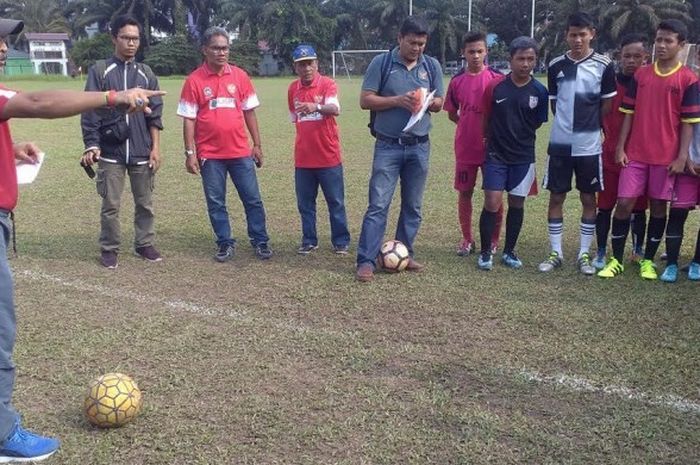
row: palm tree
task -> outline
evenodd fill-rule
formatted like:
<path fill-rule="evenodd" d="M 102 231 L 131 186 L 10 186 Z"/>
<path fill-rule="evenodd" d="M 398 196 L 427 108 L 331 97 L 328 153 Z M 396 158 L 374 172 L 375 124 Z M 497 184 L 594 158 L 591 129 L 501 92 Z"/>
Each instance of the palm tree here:
<path fill-rule="evenodd" d="M 325 4 L 325 14 L 330 17 L 334 17 L 336 22 L 336 33 L 335 42 L 336 48 L 349 49 L 367 49 L 371 35 L 369 18 L 373 0 L 332 0 Z"/>
<path fill-rule="evenodd" d="M 25 43 L 25 33 L 36 32 L 63 32 L 71 34 L 72 30 L 69 23 L 63 15 L 60 3 L 56 0 L 7 0 L 0 3 L 0 17 L 11 18 L 18 18 L 22 19 L 25 25 L 24 30 L 16 37 L 16 43 Z"/>
<path fill-rule="evenodd" d="M 220 17 L 225 19 L 233 27 L 238 28 L 239 36 L 242 40 L 258 40 L 259 27 L 263 14 L 265 3 L 259 0 L 222 0 Z"/>
<path fill-rule="evenodd" d="M 453 52 L 459 52 L 459 44 L 461 34 L 466 31 L 468 26 L 460 11 L 461 5 L 457 0 L 429 0 L 425 12 L 431 31 L 430 41 L 437 41 L 440 61 L 444 66 L 448 49 Z"/>
<path fill-rule="evenodd" d="M 380 36 L 386 41 L 392 44 L 395 42 L 401 24 L 408 16 L 408 9 L 409 5 L 407 0 L 378 0 L 370 10 L 370 27 L 380 32 Z"/>
<path fill-rule="evenodd" d="M 603 29 L 609 31 L 610 36 L 615 42 L 624 34 L 630 32 L 644 32 L 652 36 L 660 21 L 667 19 L 678 19 L 686 23 L 692 22 L 688 4 L 682 0 L 618 0 L 603 11 L 601 15 L 601 24 L 605 25 Z"/>

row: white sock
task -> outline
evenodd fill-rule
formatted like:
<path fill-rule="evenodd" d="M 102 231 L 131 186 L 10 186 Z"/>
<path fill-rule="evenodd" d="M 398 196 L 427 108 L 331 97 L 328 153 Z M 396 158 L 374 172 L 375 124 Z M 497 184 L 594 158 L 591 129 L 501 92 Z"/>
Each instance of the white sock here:
<path fill-rule="evenodd" d="M 551 250 L 557 252 L 560 258 L 563 258 L 562 242 L 563 228 L 563 218 L 550 218 L 548 221 L 548 230 Z"/>
<path fill-rule="evenodd" d="M 582 218 L 580 225 L 580 248 L 578 258 L 579 258 L 585 253 L 589 253 L 594 238 L 595 228 L 595 220 L 587 220 Z"/>

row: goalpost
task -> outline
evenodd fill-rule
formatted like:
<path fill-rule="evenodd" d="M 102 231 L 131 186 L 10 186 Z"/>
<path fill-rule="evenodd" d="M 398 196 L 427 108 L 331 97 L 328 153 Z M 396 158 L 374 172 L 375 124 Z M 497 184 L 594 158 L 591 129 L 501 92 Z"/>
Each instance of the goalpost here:
<path fill-rule="evenodd" d="M 335 80 L 337 75 L 345 74 L 349 80 L 353 78 L 350 76 L 363 76 L 369 64 L 374 57 L 381 53 L 387 52 L 390 50 L 334 50 L 332 53 L 332 75 Z"/>
<path fill-rule="evenodd" d="M 697 57 L 697 44 L 686 43 L 683 50 L 680 52 L 679 56 L 681 63 L 690 67 L 695 71 L 698 66 L 700 66 L 696 59 Z M 656 56 L 655 43 L 652 48 L 652 64 L 655 60 Z"/>

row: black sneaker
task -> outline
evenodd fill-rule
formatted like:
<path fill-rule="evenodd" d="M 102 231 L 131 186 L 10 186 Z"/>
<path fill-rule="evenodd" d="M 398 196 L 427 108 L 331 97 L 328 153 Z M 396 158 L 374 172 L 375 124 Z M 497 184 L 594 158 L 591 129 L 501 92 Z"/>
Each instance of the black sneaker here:
<path fill-rule="evenodd" d="M 221 244 L 218 250 L 214 257 L 216 261 L 221 263 L 226 262 L 230 260 L 234 257 L 234 246 L 231 244 Z"/>
<path fill-rule="evenodd" d="M 159 262 L 163 260 L 162 256 L 156 248 L 151 245 L 147 246 L 135 248 L 136 255 L 150 262 Z"/>
<path fill-rule="evenodd" d="M 262 260 L 266 260 L 272 257 L 273 253 L 271 249 L 266 242 L 260 242 L 255 248 L 255 253 L 258 258 Z"/>
<path fill-rule="evenodd" d="M 318 245 L 307 244 L 303 244 L 298 248 L 297 253 L 301 255 L 307 255 L 318 248 Z"/>
<path fill-rule="evenodd" d="M 333 250 L 335 254 L 340 255 L 348 255 L 349 253 L 349 246 L 347 245 L 336 245 L 338 246 L 333 246 Z"/>
<path fill-rule="evenodd" d="M 112 251 L 102 251 L 101 253 L 100 262 L 105 268 L 110 269 L 116 269 L 118 265 L 117 253 Z"/>

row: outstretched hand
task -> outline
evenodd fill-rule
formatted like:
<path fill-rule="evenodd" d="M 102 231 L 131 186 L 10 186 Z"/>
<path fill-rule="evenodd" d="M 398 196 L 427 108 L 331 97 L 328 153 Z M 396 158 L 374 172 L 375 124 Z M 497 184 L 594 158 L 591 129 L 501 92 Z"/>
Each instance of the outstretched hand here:
<path fill-rule="evenodd" d="M 19 163 L 35 164 L 38 160 L 38 154 L 41 152 L 37 145 L 31 142 L 27 142 L 25 143 L 18 143 L 13 145 L 13 151 L 15 159 Z"/>
<path fill-rule="evenodd" d="M 120 109 L 124 110 L 129 113 L 142 111 L 146 114 L 150 114 L 152 110 L 148 107 L 149 98 L 167 95 L 165 91 L 156 91 L 138 88 L 133 88 L 123 91 L 117 92 L 116 97 L 115 106 Z"/>

